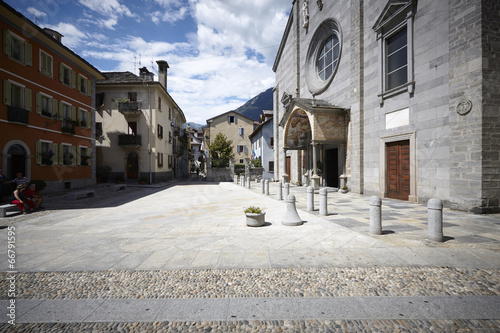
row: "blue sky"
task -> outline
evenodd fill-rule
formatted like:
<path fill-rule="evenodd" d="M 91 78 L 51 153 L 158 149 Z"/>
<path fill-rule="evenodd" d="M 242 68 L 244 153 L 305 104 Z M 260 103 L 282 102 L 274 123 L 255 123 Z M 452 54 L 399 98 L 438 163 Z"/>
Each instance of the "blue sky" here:
<path fill-rule="evenodd" d="M 157 76 L 157 60 L 165 60 L 169 63 L 168 91 L 184 112 L 188 121 L 204 124 L 205 120 L 238 107 L 254 96 L 274 85 L 274 74 L 271 69 L 281 40 L 293 0 L 86 0 L 7 0 L 6 3 L 43 28 L 48 27 L 64 35 L 62 42 L 101 71 L 128 71 L 138 74 L 138 68 L 145 66 Z"/>

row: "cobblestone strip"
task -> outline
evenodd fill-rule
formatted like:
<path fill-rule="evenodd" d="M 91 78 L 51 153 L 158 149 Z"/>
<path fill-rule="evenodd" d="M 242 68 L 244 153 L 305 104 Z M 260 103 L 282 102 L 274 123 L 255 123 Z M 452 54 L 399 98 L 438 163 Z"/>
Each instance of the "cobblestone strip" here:
<path fill-rule="evenodd" d="M 500 321 L 496 320 L 376 320 L 340 320 L 336 321 L 320 320 L 289 321 L 285 320 L 273 320 L 271 321 L 250 321 L 212 322 L 166 322 L 144 323 L 84 323 L 78 324 L 54 323 L 5 325 L 0 328 L 0 332 L 103 332 L 199 332 L 281 332 L 285 333 L 293 332 L 404 332 L 500 332 Z"/>
<path fill-rule="evenodd" d="M 199 270 L 145 271 L 103 271 L 81 272 L 39 272 L 17 273 L 16 278 L 17 299 L 155 299 L 178 298 L 226 298 L 249 297 L 338 297 L 361 296 L 450 296 L 473 295 L 500 295 L 500 270 L 438 267 L 371 267 L 367 268 L 316 268 Z M 2 284 L 0 299 L 7 299 L 6 284 Z M 0 273 L 0 279 L 6 279 L 6 273 Z"/>

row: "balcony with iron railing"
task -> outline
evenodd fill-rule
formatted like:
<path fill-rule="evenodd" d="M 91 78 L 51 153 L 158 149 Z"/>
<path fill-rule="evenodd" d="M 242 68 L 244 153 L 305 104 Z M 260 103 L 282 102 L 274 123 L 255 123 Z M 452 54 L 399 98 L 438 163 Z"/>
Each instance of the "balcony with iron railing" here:
<path fill-rule="evenodd" d="M 120 102 L 118 105 L 118 111 L 124 115 L 137 115 L 141 113 L 141 109 L 142 103 L 138 102 Z"/>
<path fill-rule="evenodd" d="M 142 144 L 142 139 L 141 135 L 127 134 L 120 134 L 118 137 L 118 142 L 119 146 L 126 147 L 134 147 L 141 146 Z"/>
<path fill-rule="evenodd" d="M 29 123 L 29 111 L 23 108 L 11 106 L 8 106 L 8 121 L 14 123 L 26 125 L 30 124 Z"/>

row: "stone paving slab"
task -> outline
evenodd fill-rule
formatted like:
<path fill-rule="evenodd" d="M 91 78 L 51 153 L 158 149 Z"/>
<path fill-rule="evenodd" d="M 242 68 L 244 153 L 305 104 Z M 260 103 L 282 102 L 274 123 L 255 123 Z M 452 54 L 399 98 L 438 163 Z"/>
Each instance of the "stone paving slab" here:
<path fill-rule="evenodd" d="M 53 330 L 73 332 L 82 330 L 109 331 L 143 330 L 147 331 L 204 330 L 249 330 L 278 329 L 282 331 L 371 331 L 376 330 L 453 331 L 464 329 L 487 332 L 500 330 L 498 317 L 500 286 L 500 215 L 479 216 L 444 210 L 446 243 L 436 243 L 426 239 L 426 207 L 420 205 L 383 199 L 384 234 L 379 236 L 368 235 L 368 197 L 329 192 L 329 216 L 322 217 L 318 215 L 319 201 L 315 203 L 316 211 L 305 212 L 305 187 L 292 186 L 291 191 L 297 198 L 298 213 L 305 223 L 297 228 L 281 225 L 286 203 L 275 199 L 276 183 L 271 183 L 269 196 L 259 194 L 260 186 L 252 186 L 252 190 L 230 183 L 179 182 L 170 186 L 147 188 L 128 188 L 118 194 L 99 187 L 95 197 L 75 202 L 64 202 L 55 198 L 47 198 L 47 210 L 15 218 L 1 219 L 0 224 L 16 227 L 16 275 L 18 319 L 25 318 L 27 323 L 16 326 L 0 325 L 0 332 Z M 243 208 L 252 205 L 266 207 L 266 226 L 259 228 L 247 228 L 244 221 Z M 7 257 L 0 257 L 0 270 L 9 271 Z M 0 307 L 7 304 L 6 292 L 0 288 Z M 5 243 L 0 242 L 0 250 L 6 253 Z M 59 317 L 68 323 L 55 324 Z M 424 297 L 431 297 L 432 303 L 425 303 Z M 7 235 L 3 227 L 0 237 Z"/>
<path fill-rule="evenodd" d="M 18 301 L 19 307 L 32 307 L 19 317 L 17 323 L 45 323 L 62 322 L 69 323 L 122 322 L 193 321 L 267 320 L 294 320 L 321 319 L 340 320 L 423 319 L 431 320 L 461 319 L 500 320 L 500 296 L 414 296 L 410 297 L 348 297 L 326 298 L 237 298 L 215 299 L 163 299 L 89 300 L 45 300 L 34 306 L 28 301 L 26 306 L 23 300 Z M 8 307 L 8 301 L 0 301 L 0 307 Z M 7 317 L 4 317 L 2 322 L 7 324 Z"/>

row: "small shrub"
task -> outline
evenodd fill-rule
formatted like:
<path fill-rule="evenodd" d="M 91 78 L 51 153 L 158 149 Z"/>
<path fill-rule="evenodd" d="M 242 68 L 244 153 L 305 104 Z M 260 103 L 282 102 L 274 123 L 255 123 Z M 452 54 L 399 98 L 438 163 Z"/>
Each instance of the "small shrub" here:
<path fill-rule="evenodd" d="M 245 213 L 249 213 L 260 214 L 262 213 L 262 209 L 259 207 L 254 206 L 251 206 L 247 207 L 244 211 Z"/>

